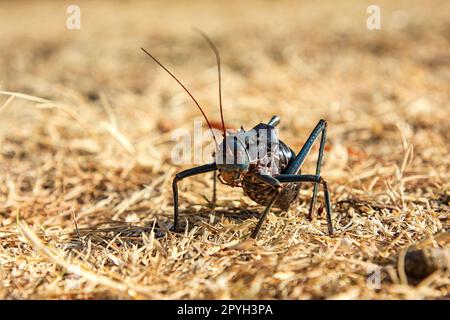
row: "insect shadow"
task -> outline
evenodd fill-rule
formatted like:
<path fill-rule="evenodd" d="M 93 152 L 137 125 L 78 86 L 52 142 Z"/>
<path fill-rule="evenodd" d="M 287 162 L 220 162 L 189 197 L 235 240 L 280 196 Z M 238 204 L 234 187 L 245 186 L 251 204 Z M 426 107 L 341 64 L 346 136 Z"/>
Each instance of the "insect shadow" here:
<path fill-rule="evenodd" d="M 221 224 L 224 220 L 228 220 L 232 224 L 237 224 L 250 219 L 258 219 L 261 217 L 260 210 L 261 206 L 253 205 L 247 207 L 235 206 L 205 206 L 204 203 L 190 203 L 182 210 L 180 210 L 180 225 L 185 231 L 189 232 L 196 226 L 200 225 L 214 230 L 218 232 L 222 231 L 226 232 L 226 227 L 221 226 Z M 163 237 L 173 226 L 172 224 L 167 222 L 167 220 L 157 219 L 154 230 L 156 237 Z"/>
<path fill-rule="evenodd" d="M 261 217 L 261 208 L 264 206 L 250 204 L 246 206 L 239 204 L 233 206 L 229 204 L 221 206 L 208 201 L 209 206 L 202 203 L 188 203 L 183 209 L 179 211 L 180 215 L 180 226 L 184 231 L 189 233 L 196 226 L 200 226 L 208 228 L 214 232 L 226 232 L 227 228 L 222 224 L 225 220 L 232 225 L 237 225 L 249 220 L 255 219 L 257 222 Z M 174 226 L 165 219 L 157 219 L 154 229 L 155 236 L 159 238 L 163 236 L 170 231 Z M 279 217 L 286 215 L 288 211 L 286 210 L 275 208 L 272 212 Z M 309 201 L 298 198 L 295 203 L 300 206 L 306 206 Z M 319 207 L 318 215 L 322 215 L 323 207 Z M 305 216 L 307 216 L 307 212 L 304 212 Z"/>

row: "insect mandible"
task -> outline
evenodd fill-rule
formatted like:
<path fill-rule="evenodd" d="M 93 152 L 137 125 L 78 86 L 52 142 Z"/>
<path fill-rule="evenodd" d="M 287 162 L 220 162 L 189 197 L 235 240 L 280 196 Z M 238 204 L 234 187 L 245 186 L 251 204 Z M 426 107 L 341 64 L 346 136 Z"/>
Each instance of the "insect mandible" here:
<path fill-rule="evenodd" d="M 172 182 L 174 211 L 174 225 L 172 230 L 176 232 L 180 231 L 179 224 L 178 191 L 178 182 L 188 177 L 206 173 L 213 172 L 213 204 L 216 200 L 216 180 L 219 179 L 223 184 L 235 187 L 241 187 L 246 195 L 257 203 L 266 207 L 250 237 L 256 238 L 265 219 L 272 207 L 287 210 L 298 197 L 301 183 L 313 183 L 313 193 L 308 214 L 312 217 L 316 203 L 319 184 L 323 188 L 327 223 L 329 235 L 333 235 L 332 213 L 330 197 L 326 181 L 320 176 L 326 138 L 327 122 L 324 120 L 320 120 L 297 155 L 293 150 L 277 137 L 275 128 L 280 122 L 279 116 L 274 116 L 266 123 L 257 124 L 251 131 L 246 131 L 242 128 L 237 132 L 227 132 L 224 121 L 222 105 L 221 88 L 221 71 L 220 56 L 216 46 L 203 32 L 198 31 L 206 40 L 214 52 L 216 58 L 218 74 L 219 100 L 223 138 L 222 142 L 218 144 L 210 123 L 199 103 L 177 77 L 164 66 L 152 55 L 142 47 L 141 49 L 171 76 L 187 93 L 199 109 L 212 133 L 216 146 L 213 163 L 203 165 L 182 171 L 176 174 Z M 320 137 L 320 144 L 315 174 L 302 174 L 301 169 L 316 140 Z"/>

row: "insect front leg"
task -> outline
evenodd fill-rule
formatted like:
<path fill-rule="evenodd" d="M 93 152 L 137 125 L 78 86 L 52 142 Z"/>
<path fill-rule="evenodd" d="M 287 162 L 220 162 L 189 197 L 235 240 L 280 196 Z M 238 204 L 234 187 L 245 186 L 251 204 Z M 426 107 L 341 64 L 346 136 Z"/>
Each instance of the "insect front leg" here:
<path fill-rule="evenodd" d="M 309 137 L 298 154 L 290 165 L 286 169 L 283 173 L 288 174 L 297 174 L 307 157 L 314 143 L 317 139 L 321 132 L 321 138 L 318 157 L 316 167 L 316 176 L 320 176 L 323 154 L 326 141 L 327 122 L 322 118 L 311 133 Z M 315 206 L 317 200 L 318 184 L 320 183 L 314 183 L 313 192 L 309 213 L 310 219 L 312 219 Z"/>
<path fill-rule="evenodd" d="M 327 182 L 318 175 L 308 175 L 286 174 L 276 175 L 275 178 L 282 183 L 308 182 L 316 184 L 320 184 L 323 186 L 325 202 L 326 213 L 328 229 L 330 237 L 334 233 L 331 215 L 332 215 L 331 206 L 330 196 L 328 191 Z"/>
<path fill-rule="evenodd" d="M 275 192 L 274 195 L 267 206 L 262 215 L 250 237 L 254 239 L 256 238 L 263 223 L 267 215 L 270 211 L 273 205 L 277 199 L 281 191 L 281 187 L 282 187 L 281 183 L 275 178 L 269 175 L 257 175 L 256 178 L 261 181 L 269 185 L 274 188 Z"/>
<path fill-rule="evenodd" d="M 200 174 L 217 170 L 217 167 L 215 163 L 212 163 L 189 169 L 188 169 L 176 174 L 173 180 L 172 185 L 173 192 L 174 212 L 174 222 L 173 231 L 178 232 L 179 230 L 179 219 L 178 196 L 178 187 L 177 183 L 183 179 L 192 176 Z"/>

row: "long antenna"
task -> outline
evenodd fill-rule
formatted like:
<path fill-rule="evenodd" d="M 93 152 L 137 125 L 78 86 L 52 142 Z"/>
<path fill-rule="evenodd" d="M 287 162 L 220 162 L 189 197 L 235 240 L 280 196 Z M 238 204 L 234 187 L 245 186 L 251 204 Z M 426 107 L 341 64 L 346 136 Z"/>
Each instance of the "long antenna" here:
<path fill-rule="evenodd" d="M 213 42 L 205 33 L 200 30 L 196 28 L 194 30 L 198 32 L 201 36 L 203 36 L 210 46 L 214 53 L 216 57 L 217 66 L 218 70 L 218 78 L 219 98 L 219 102 L 221 119 L 224 137 L 226 136 L 226 132 L 223 114 L 222 100 L 221 83 L 221 69 L 220 56 L 219 52 L 217 48 Z"/>
<path fill-rule="evenodd" d="M 214 132 L 210 123 L 206 115 L 200 105 L 194 97 L 189 91 L 174 74 L 169 71 L 166 67 L 159 62 L 156 58 L 143 48 L 141 46 L 141 50 L 143 51 L 151 58 L 161 67 L 182 87 L 184 89 L 194 102 L 202 114 L 207 123 L 208 126 L 211 132 L 217 148 L 218 150 L 218 144 L 214 134 Z"/>

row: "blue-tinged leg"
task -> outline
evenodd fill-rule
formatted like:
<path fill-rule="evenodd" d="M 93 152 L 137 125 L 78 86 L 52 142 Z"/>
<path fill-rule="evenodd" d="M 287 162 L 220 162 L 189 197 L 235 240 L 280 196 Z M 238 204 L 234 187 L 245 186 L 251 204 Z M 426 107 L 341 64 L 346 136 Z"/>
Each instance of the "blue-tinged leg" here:
<path fill-rule="evenodd" d="M 316 176 L 320 176 L 323 154 L 326 141 L 326 131 L 327 127 L 325 121 L 325 125 L 322 132 L 321 140 L 320 144 L 318 157 L 316 167 Z M 318 185 L 318 183 L 315 183 L 313 189 L 313 194 L 310 206 L 309 215 L 310 219 L 314 218 L 313 217 L 313 214 L 315 207 L 317 199 Z"/>
<path fill-rule="evenodd" d="M 174 224 L 173 229 L 176 233 L 179 229 L 179 221 L 178 198 L 178 189 L 177 182 L 187 177 L 209 172 L 217 170 L 217 167 L 215 163 L 212 163 L 189 169 L 188 169 L 176 174 L 173 180 L 172 186 L 173 190 L 174 212 Z"/>
<path fill-rule="evenodd" d="M 286 174 L 281 174 L 274 177 L 276 179 L 281 183 L 290 183 L 307 182 L 311 182 L 315 184 L 321 184 L 323 187 L 325 200 L 325 204 L 327 221 L 328 229 L 330 236 L 334 233 L 332 221 L 331 217 L 332 213 L 330 197 L 326 181 L 319 176 L 315 175 L 308 175 Z"/>
<path fill-rule="evenodd" d="M 267 206 L 250 237 L 254 239 L 256 238 L 263 223 L 267 215 L 270 211 L 273 205 L 277 199 L 281 191 L 281 183 L 275 178 L 269 175 L 262 174 L 260 175 L 256 175 L 255 177 L 260 181 L 265 183 L 270 186 L 275 190 L 274 195 Z"/>
<path fill-rule="evenodd" d="M 314 143 L 317 139 L 320 133 L 322 133 L 317 163 L 316 168 L 316 176 L 320 176 L 323 154 L 326 141 L 326 133 L 327 125 L 326 121 L 321 119 L 314 129 L 300 151 L 296 157 L 289 166 L 285 169 L 283 173 L 288 174 L 297 174 L 302 166 L 308 155 L 311 150 Z M 318 183 L 314 183 L 313 195 L 312 197 L 309 214 L 310 218 L 312 219 L 313 214 L 316 202 L 317 201 Z"/>
<path fill-rule="evenodd" d="M 278 191 L 277 191 L 272 198 L 266 208 L 256 226 L 250 237 L 254 239 L 256 238 L 263 223 L 267 215 L 270 211 L 274 203 L 278 197 L 280 192 Z"/>

